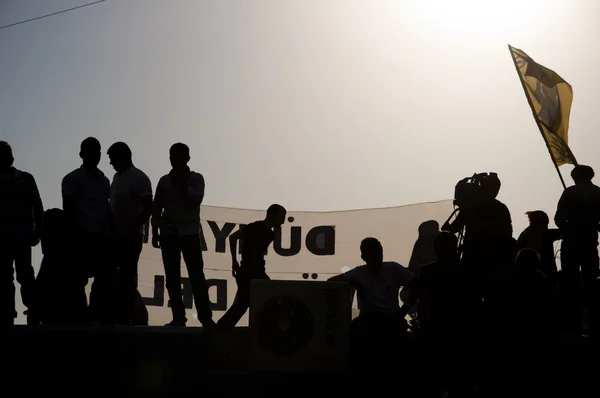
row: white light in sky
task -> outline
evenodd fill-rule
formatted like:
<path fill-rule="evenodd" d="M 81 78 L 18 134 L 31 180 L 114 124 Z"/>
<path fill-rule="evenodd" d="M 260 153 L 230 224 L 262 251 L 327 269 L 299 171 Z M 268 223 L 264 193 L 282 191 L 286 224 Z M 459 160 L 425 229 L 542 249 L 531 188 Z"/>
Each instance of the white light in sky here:
<path fill-rule="evenodd" d="M 554 8 L 554 0 L 408 0 L 409 12 L 416 18 L 415 22 L 425 24 L 433 29 L 496 38 L 507 35 L 512 31 L 528 23 L 534 30 L 536 22 L 544 19 L 549 11 Z"/>

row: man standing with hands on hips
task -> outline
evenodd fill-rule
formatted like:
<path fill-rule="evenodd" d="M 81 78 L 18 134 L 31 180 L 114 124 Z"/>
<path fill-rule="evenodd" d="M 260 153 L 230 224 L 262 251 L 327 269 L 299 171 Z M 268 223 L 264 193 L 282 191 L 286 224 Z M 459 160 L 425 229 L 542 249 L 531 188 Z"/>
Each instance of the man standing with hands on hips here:
<path fill-rule="evenodd" d="M 162 177 L 157 184 L 153 207 L 152 226 L 152 243 L 154 247 L 161 249 L 166 279 L 166 286 L 169 294 L 173 316 L 173 321 L 165 326 L 185 326 L 187 321 L 182 297 L 181 280 L 181 258 L 182 254 L 186 264 L 199 320 L 204 327 L 213 326 L 212 312 L 209 306 L 208 288 L 203 270 L 202 250 L 200 240 L 200 206 L 204 196 L 205 183 L 202 174 L 191 171 L 188 165 L 190 158 L 189 147 L 182 143 L 175 143 L 170 149 L 170 160 L 172 167 L 170 173 Z"/>

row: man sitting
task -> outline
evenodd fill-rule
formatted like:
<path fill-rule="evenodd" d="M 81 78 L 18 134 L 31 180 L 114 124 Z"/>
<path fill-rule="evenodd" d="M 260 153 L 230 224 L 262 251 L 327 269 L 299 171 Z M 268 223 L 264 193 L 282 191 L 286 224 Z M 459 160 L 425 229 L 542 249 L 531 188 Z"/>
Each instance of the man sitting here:
<path fill-rule="evenodd" d="M 351 324 L 351 336 L 352 346 L 359 349 L 359 353 L 377 352 L 379 348 L 388 354 L 390 346 L 397 348 L 402 333 L 406 331 L 406 322 L 404 318 L 412 301 L 409 294 L 406 298 L 407 303 L 401 309 L 399 302 L 400 289 L 407 286 L 416 279 L 415 275 L 397 262 L 383 261 L 383 249 L 381 244 L 377 239 L 370 237 L 361 241 L 361 258 L 367 263 L 357 267 L 343 274 L 332 277 L 328 281 L 347 281 L 357 290 L 358 297 L 359 315 Z M 378 344 L 378 348 L 372 347 L 372 343 Z M 370 360 L 364 363 L 372 363 Z"/>

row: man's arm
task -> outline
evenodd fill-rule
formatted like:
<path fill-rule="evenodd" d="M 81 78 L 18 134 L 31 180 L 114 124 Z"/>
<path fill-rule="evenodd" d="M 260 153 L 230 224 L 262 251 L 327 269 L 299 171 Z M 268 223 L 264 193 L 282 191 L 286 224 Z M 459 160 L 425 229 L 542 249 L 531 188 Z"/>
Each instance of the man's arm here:
<path fill-rule="evenodd" d="M 44 212 L 43 204 L 41 198 L 36 182 L 33 176 L 31 176 L 30 187 L 30 191 L 32 207 L 33 214 L 34 218 L 35 230 L 35 236 L 39 238 L 41 234 L 43 226 Z"/>
<path fill-rule="evenodd" d="M 362 296 L 366 295 L 367 293 L 364 287 L 360 282 L 359 278 L 356 277 L 358 271 L 356 271 L 358 267 L 344 273 L 331 277 L 326 281 L 331 282 L 346 282 L 350 283 L 355 290 Z"/>
<path fill-rule="evenodd" d="M 164 207 L 163 185 L 164 183 L 162 177 L 158 183 L 156 189 L 154 200 L 152 206 L 152 219 L 151 217 L 152 231 L 153 235 L 158 235 L 158 233 Z"/>
<path fill-rule="evenodd" d="M 443 225 L 441 230 L 450 232 L 453 234 L 455 234 L 461 231 L 465 226 L 465 217 L 463 213 L 464 212 L 459 212 L 457 216 L 453 222 L 451 223 L 448 222 Z"/>
<path fill-rule="evenodd" d="M 204 177 L 200 174 L 192 174 L 188 182 L 187 195 L 188 200 L 191 205 L 198 206 L 202 203 L 204 195 L 205 189 L 205 184 Z"/>
<path fill-rule="evenodd" d="M 153 212 L 152 187 L 151 183 L 148 177 L 144 176 L 136 185 L 136 189 L 135 193 L 141 201 L 143 207 L 141 212 L 136 220 L 135 229 L 137 231 L 141 229 L 144 226 L 151 216 Z"/>
<path fill-rule="evenodd" d="M 554 220 L 558 228 L 562 230 L 566 227 L 567 221 L 567 214 L 569 206 L 568 204 L 569 200 L 568 198 L 569 194 L 567 193 L 570 191 L 565 190 L 561 196 L 558 203 L 556 212 Z"/>
<path fill-rule="evenodd" d="M 63 178 L 61 186 L 61 190 L 63 206 L 63 210 L 68 231 L 73 231 L 77 228 L 76 217 L 77 219 L 76 210 L 77 203 L 76 201 L 77 189 L 76 184 L 72 175 L 68 175 Z"/>
<path fill-rule="evenodd" d="M 237 263 L 237 244 L 239 240 L 243 238 L 244 234 L 244 229 L 239 229 L 239 230 L 229 236 L 230 251 L 231 253 L 232 258 L 232 262 L 233 264 Z"/>

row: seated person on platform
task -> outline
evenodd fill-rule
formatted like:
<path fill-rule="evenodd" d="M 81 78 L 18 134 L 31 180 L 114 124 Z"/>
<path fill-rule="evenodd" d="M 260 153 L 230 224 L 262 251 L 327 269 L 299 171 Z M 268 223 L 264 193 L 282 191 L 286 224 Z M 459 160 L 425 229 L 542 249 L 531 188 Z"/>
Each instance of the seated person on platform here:
<path fill-rule="evenodd" d="M 381 244 L 377 239 L 370 237 L 361 241 L 361 257 L 366 263 L 342 274 L 332 277 L 328 281 L 348 281 L 357 291 L 358 296 L 359 316 L 353 321 L 355 332 L 362 333 L 357 330 L 368 332 L 381 327 L 394 326 L 400 329 L 405 328 L 406 323 L 404 319 L 408 310 L 408 303 L 401 309 L 399 303 L 399 295 L 400 289 L 409 285 L 416 278 L 414 274 L 397 262 L 383 261 L 383 249 Z M 412 295 L 408 295 L 407 301 L 410 301 Z"/>

